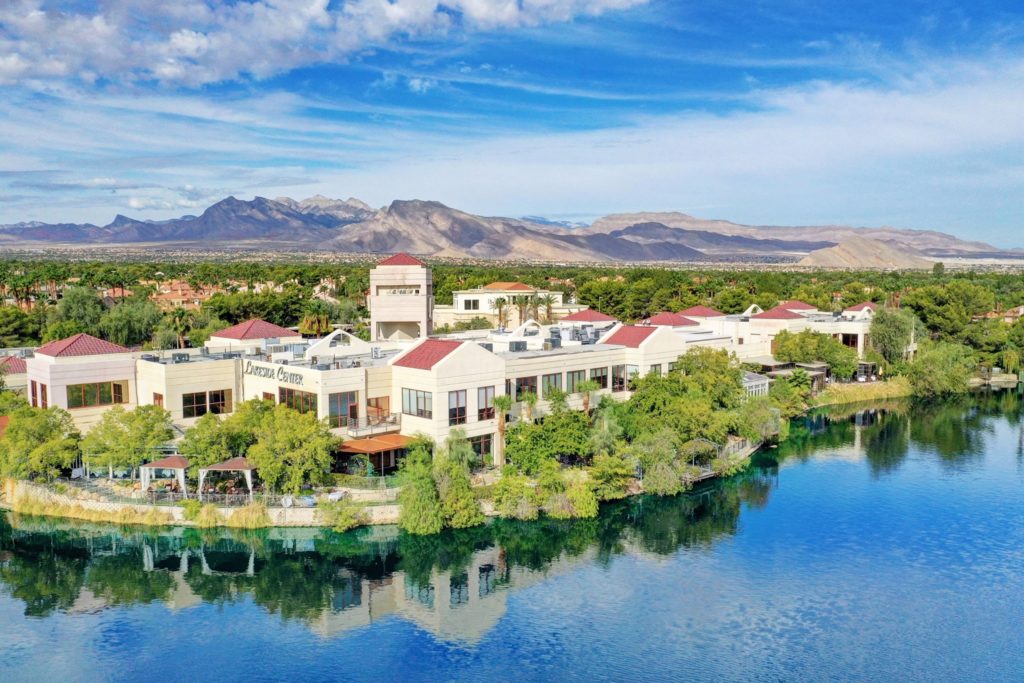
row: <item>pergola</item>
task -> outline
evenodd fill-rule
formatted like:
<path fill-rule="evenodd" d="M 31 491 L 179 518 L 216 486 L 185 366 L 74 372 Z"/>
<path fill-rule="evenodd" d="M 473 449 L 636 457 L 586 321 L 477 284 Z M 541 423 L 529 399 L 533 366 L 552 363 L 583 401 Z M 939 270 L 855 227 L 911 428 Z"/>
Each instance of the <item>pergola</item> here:
<path fill-rule="evenodd" d="M 398 459 L 408 447 L 412 440 L 410 437 L 398 434 L 383 434 L 375 437 L 349 440 L 342 443 L 339 452 L 350 457 L 358 455 L 366 455 L 371 461 L 374 467 L 380 472 L 397 467 Z"/>
<path fill-rule="evenodd" d="M 187 499 L 186 471 L 189 466 L 189 461 L 181 455 L 173 455 L 154 462 L 148 463 L 140 466 L 140 472 L 142 491 L 147 491 L 152 480 L 158 478 L 154 475 L 161 470 L 173 470 L 175 473 L 175 478 L 180 486 L 183 494 Z"/>
<path fill-rule="evenodd" d="M 244 457 L 235 457 L 223 462 L 199 469 L 198 488 L 199 501 L 202 501 L 204 480 L 209 472 L 242 472 L 244 475 L 249 492 L 250 500 L 253 494 L 253 484 L 252 473 L 256 468 Z"/>

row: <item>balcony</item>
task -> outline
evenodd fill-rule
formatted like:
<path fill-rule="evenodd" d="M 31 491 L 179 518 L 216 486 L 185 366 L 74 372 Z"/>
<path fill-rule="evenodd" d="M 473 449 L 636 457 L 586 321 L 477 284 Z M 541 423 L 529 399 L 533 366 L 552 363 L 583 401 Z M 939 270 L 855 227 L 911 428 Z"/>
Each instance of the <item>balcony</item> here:
<path fill-rule="evenodd" d="M 364 437 L 399 431 L 401 426 L 401 413 L 390 413 L 377 416 L 355 419 L 347 419 L 347 425 L 338 425 L 346 430 L 349 436 L 355 438 Z"/>

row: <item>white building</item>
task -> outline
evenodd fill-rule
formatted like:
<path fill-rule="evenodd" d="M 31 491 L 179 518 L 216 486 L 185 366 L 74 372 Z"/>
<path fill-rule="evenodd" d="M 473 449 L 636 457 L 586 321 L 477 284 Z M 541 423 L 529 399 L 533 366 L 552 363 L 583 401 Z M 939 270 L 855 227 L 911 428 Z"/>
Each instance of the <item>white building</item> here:
<path fill-rule="evenodd" d="M 726 315 L 705 307 L 660 313 L 636 325 L 623 325 L 612 317 L 589 309 L 577 310 L 548 325 L 528 318 L 513 329 L 481 330 L 431 338 L 434 312 L 430 269 L 412 257 L 400 255 L 384 260 L 371 271 L 371 343 L 339 330 L 320 339 L 306 340 L 292 330 L 254 319 L 215 333 L 201 349 L 139 353 L 84 334 L 44 345 L 25 360 L 25 380 L 32 405 L 66 407 L 81 430 L 89 430 L 109 406 L 161 405 L 181 431 L 207 413 L 229 415 L 243 400 L 264 399 L 317 415 L 344 441 L 343 452 L 369 454 L 378 470 L 395 466 L 395 457 L 412 436 L 421 434 L 441 443 L 456 429 L 462 430 L 483 458 L 493 454 L 495 465 L 504 459 L 496 442 L 495 397 L 508 393 L 516 401 L 509 417 L 519 419 L 529 409 L 538 417 L 548 412 L 553 389 L 566 393 L 569 408 L 581 409 L 585 400 L 578 387 L 586 380 L 597 382 L 594 403 L 604 394 L 623 399 L 629 396 L 629 378 L 641 374 L 670 372 L 680 356 L 696 346 L 728 350 L 742 359 L 769 355 L 779 332 L 809 329 L 830 334 L 863 354 L 875 305 L 866 304 L 838 313 L 823 313 L 801 302 L 785 302 L 766 312 L 755 306 L 738 315 Z M 751 396 L 767 393 L 768 378 L 746 375 L 744 385 Z M 533 393 L 536 403 L 528 409 L 519 399 Z"/>
<path fill-rule="evenodd" d="M 532 318 L 554 322 L 585 308 L 565 298 L 563 292 L 538 288 L 519 282 L 493 282 L 479 288 L 454 291 L 452 305 L 435 305 L 434 310 L 434 321 L 437 326 L 453 326 L 471 321 L 476 318 L 483 318 L 496 327 L 500 325 L 508 327 L 521 324 Z"/>

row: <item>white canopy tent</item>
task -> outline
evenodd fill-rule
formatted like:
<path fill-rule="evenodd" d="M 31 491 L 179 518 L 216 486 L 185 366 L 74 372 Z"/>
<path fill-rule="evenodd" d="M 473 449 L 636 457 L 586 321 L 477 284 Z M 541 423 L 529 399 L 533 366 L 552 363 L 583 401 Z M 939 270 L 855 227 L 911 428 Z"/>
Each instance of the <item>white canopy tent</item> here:
<path fill-rule="evenodd" d="M 207 475 L 210 472 L 243 472 L 251 500 L 253 493 L 253 480 L 252 473 L 256 468 L 250 464 L 248 460 L 244 457 L 235 457 L 223 462 L 203 468 L 199 470 L 198 489 L 199 500 L 201 501 L 203 496 L 203 485 Z"/>
<path fill-rule="evenodd" d="M 182 456 L 175 455 L 164 458 L 154 462 L 145 464 L 140 467 L 140 472 L 142 491 L 146 492 L 153 480 L 161 478 L 156 476 L 159 471 L 164 470 L 172 470 L 175 474 L 174 478 L 178 483 L 183 494 L 187 499 L 186 472 L 189 466 L 188 460 Z"/>

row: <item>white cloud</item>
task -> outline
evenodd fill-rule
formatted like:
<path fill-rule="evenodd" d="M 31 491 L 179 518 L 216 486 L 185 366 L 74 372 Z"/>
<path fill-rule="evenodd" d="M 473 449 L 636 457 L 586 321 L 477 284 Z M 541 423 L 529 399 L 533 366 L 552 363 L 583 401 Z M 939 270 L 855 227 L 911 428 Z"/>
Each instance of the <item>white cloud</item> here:
<path fill-rule="evenodd" d="M 89 83 L 101 78 L 122 82 L 149 81 L 195 86 L 246 77 L 263 78 L 315 63 L 344 61 L 352 52 L 398 38 L 442 34 L 454 31 L 481 31 L 559 22 L 642 4 L 649 0 L 349 0 L 331 7 L 328 0 L 240 0 L 234 3 L 209 3 L 204 0 L 106 0 L 94 12 L 64 7 L 59 0 L 6 0 L 0 4 L 0 85 L 32 79 L 72 78 Z"/>

